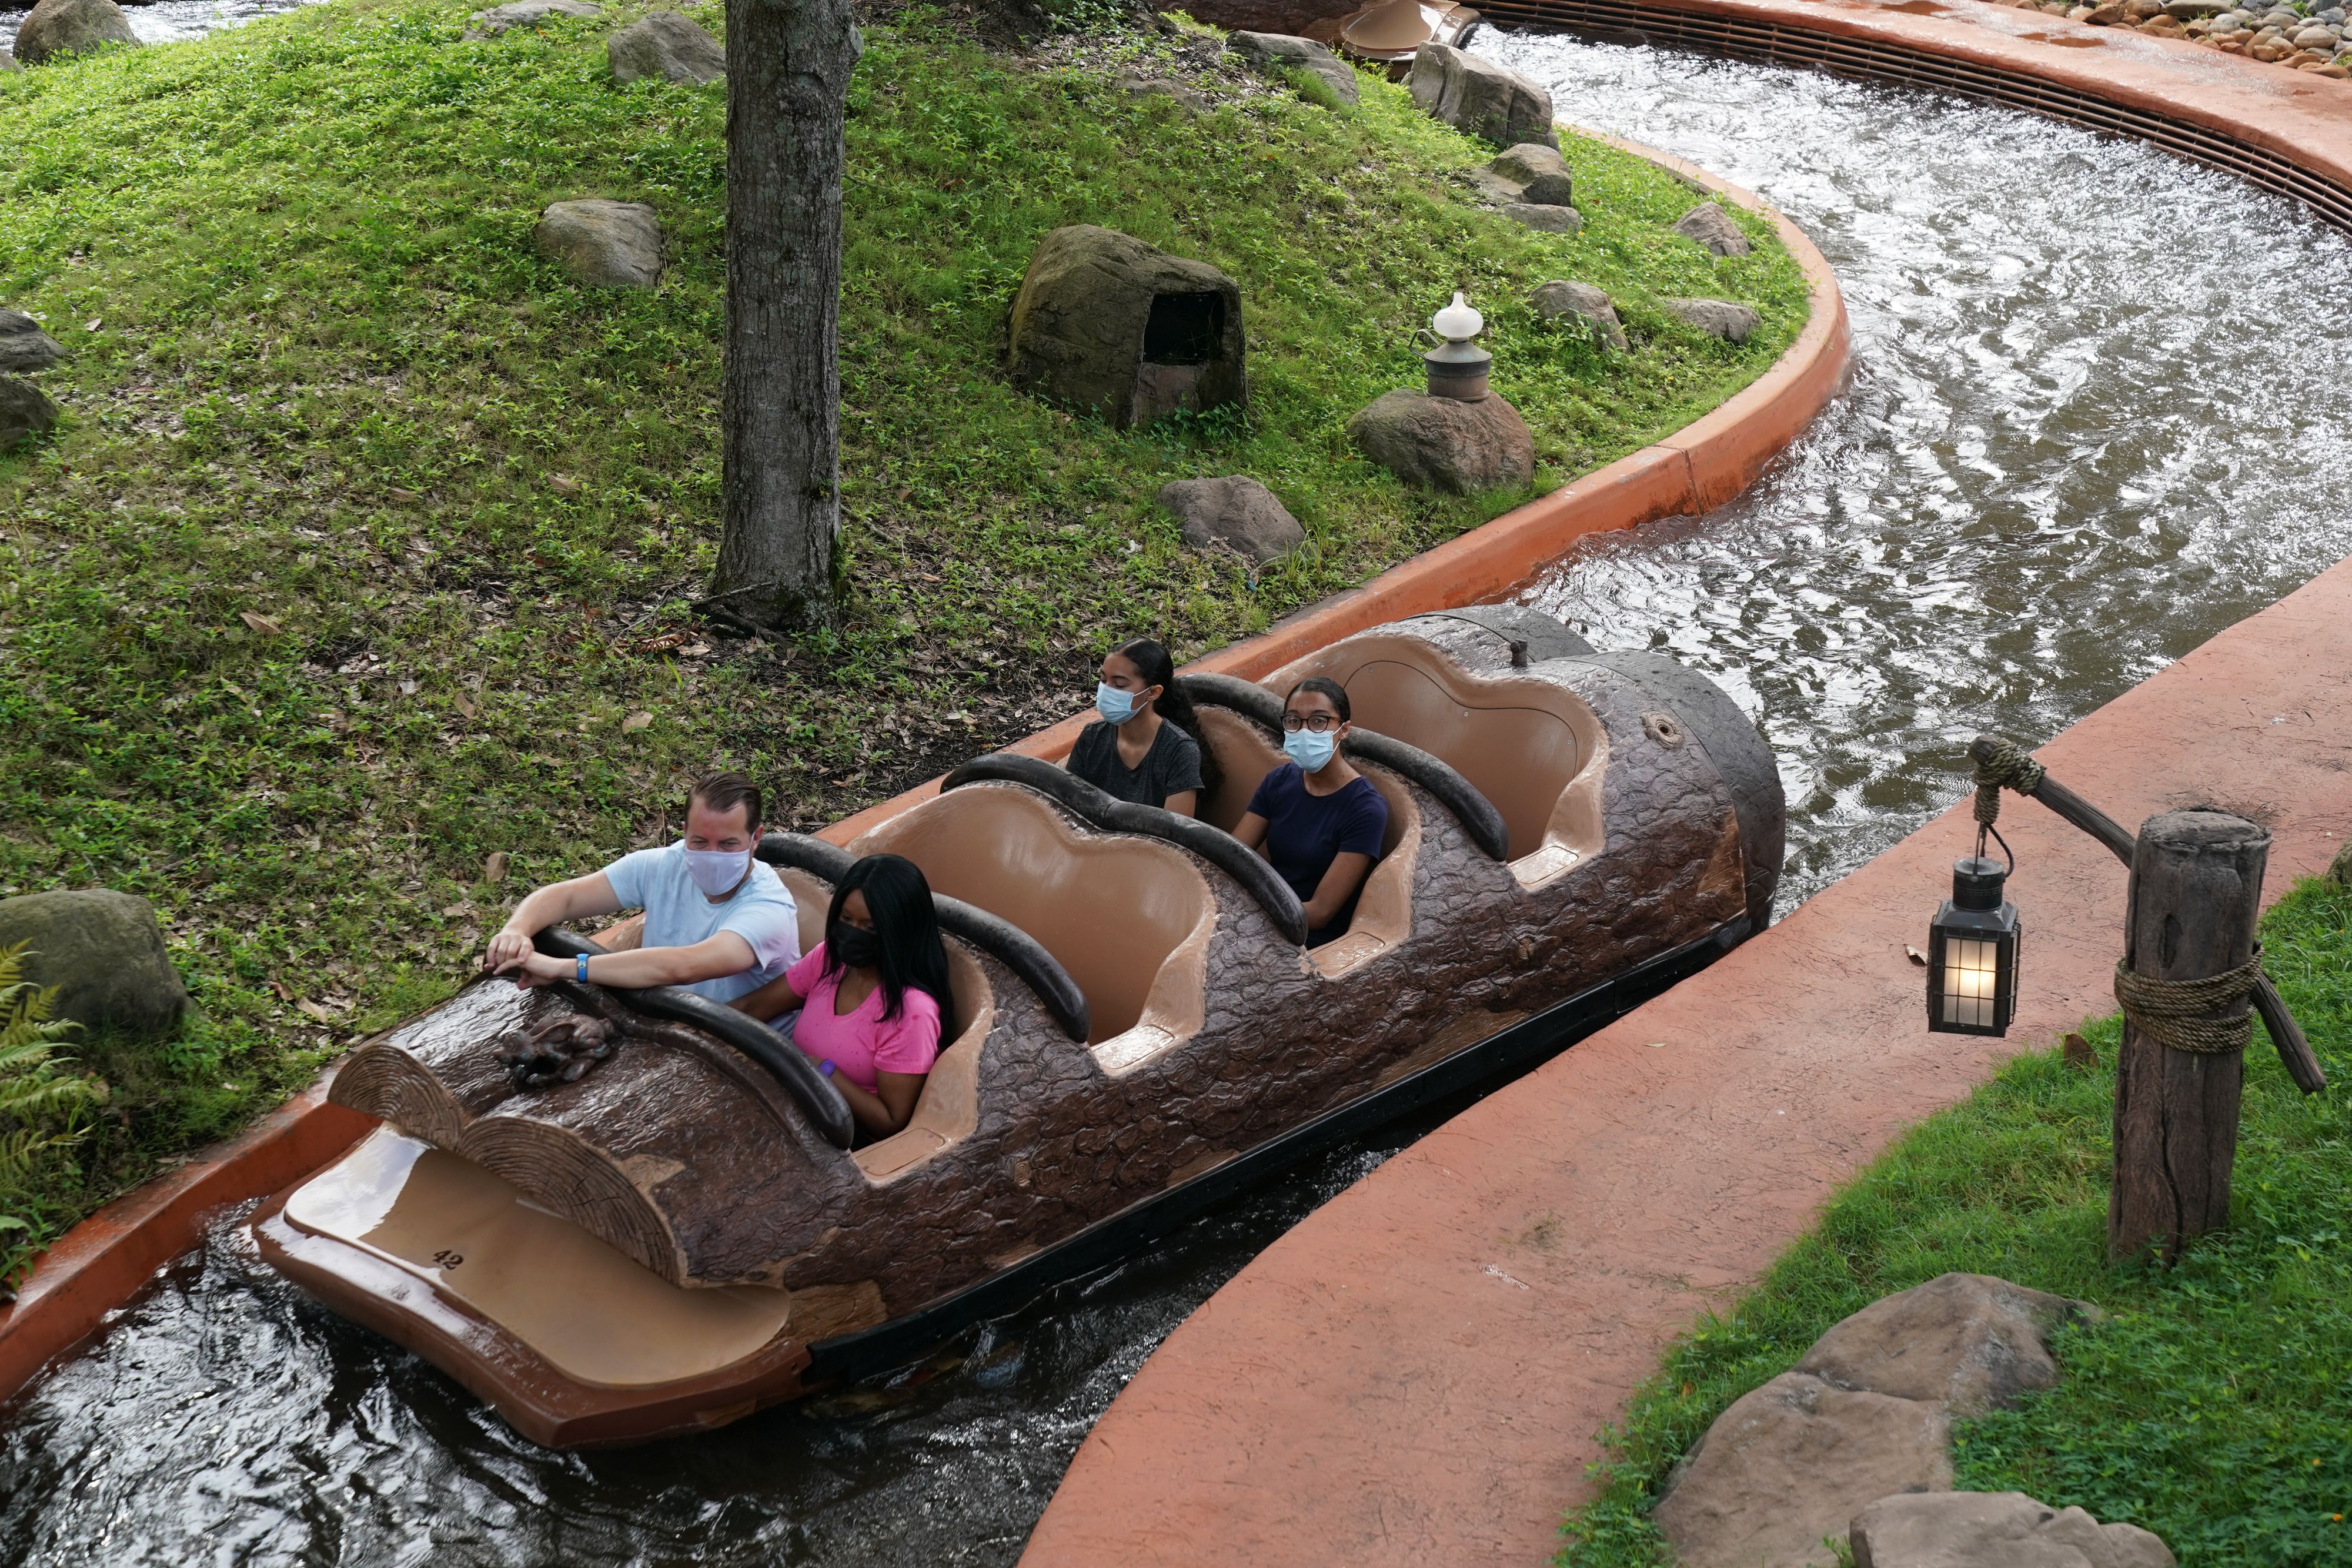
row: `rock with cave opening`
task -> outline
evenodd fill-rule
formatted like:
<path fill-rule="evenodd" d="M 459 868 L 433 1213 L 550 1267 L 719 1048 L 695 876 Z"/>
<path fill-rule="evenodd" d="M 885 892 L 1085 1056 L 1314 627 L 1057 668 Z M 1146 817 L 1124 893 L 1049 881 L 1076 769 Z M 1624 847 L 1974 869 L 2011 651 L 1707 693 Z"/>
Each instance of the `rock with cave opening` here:
<path fill-rule="evenodd" d="M 1246 382 L 1240 291 L 1233 279 L 1210 264 L 1166 254 L 1130 235 L 1083 224 L 1049 232 L 1034 254 L 1011 312 L 1007 376 L 1017 389 L 1093 413 L 1118 429 L 1140 426 L 1178 412 L 1202 413 L 1246 402 Z"/>

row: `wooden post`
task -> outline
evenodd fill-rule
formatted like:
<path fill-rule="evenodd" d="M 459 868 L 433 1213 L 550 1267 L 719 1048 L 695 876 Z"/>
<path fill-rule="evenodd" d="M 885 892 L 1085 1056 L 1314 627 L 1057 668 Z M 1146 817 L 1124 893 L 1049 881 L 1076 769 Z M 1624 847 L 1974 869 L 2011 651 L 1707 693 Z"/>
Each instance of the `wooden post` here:
<path fill-rule="evenodd" d="M 2242 1075 L 2242 1051 L 2210 1053 L 2173 1051 L 2144 1036 L 2127 1019 L 2118 1057 L 2114 1126 L 2114 1170 L 2108 1228 L 2109 1257 L 2120 1260 L 2158 1244 L 2165 1262 L 2173 1261 L 2185 1239 L 2227 1224 Z M 2270 836 L 2259 824 L 2227 812 L 2191 810 L 2157 815 L 2143 825 L 2132 855 L 2126 958 L 2136 974 L 2162 981 L 2208 978 L 2241 966 L 2252 956 Z M 2250 1004 L 2242 998 L 2211 1014 L 2216 1019 L 2245 1015 Z"/>

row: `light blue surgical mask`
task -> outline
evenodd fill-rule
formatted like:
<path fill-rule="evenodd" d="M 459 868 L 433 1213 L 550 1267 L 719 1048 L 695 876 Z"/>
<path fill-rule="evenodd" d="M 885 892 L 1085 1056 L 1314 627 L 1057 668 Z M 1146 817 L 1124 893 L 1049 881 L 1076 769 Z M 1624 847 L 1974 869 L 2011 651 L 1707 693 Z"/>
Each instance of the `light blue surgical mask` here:
<path fill-rule="evenodd" d="M 684 855 L 688 876 L 707 897 L 715 899 L 728 894 L 745 879 L 751 867 L 751 852 L 700 851 L 686 850 Z"/>
<path fill-rule="evenodd" d="M 1098 682 L 1095 698 L 1096 708 L 1102 718 L 1114 725 L 1122 725 L 1136 716 L 1142 706 L 1135 695 Z"/>
<path fill-rule="evenodd" d="M 1338 731 L 1320 733 L 1304 728 L 1284 734 L 1283 747 L 1286 754 L 1305 773 L 1316 773 L 1330 762 L 1336 752 L 1339 737 Z"/>

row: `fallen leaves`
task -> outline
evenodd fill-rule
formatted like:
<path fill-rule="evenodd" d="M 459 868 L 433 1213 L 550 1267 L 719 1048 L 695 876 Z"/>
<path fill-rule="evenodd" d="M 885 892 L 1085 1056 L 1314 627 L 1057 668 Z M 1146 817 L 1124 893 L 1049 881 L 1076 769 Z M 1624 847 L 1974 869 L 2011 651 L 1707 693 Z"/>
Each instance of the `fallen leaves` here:
<path fill-rule="evenodd" d="M 1927 956 L 1917 947 L 1906 945 L 1904 951 L 1914 965 L 1924 967 L 1928 963 Z"/>
<path fill-rule="evenodd" d="M 239 618 L 249 630 L 259 635 L 275 636 L 283 634 L 284 628 L 280 622 L 268 616 L 248 610 L 239 612 Z"/>
<path fill-rule="evenodd" d="M 573 497 L 582 494 L 583 486 L 580 481 L 564 475 L 555 474 L 549 476 L 548 485 L 560 495 L 568 497 Z"/>
<path fill-rule="evenodd" d="M 502 883 L 507 875 L 509 862 L 509 854 L 506 852 L 495 852 L 487 856 L 484 864 L 482 880 L 494 884 Z"/>
<path fill-rule="evenodd" d="M 621 727 L 624 733 L 633 733 L 648 727 L 654 718 L 650 712 L 640 710 L 630 714 L 624 719 Z"/>

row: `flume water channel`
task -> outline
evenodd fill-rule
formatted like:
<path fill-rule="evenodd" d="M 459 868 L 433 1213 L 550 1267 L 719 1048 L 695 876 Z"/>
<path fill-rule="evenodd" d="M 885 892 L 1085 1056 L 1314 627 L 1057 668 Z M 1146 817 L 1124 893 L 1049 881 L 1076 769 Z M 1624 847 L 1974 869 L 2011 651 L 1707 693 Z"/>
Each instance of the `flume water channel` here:
<path fill-rule="evenodd" d="M 1793 810 L 1785 909 L 1958 796 L 1957 741 L 1980 727 L 2038 741 L 2352 549 L 2344 371 L 2352 322 L 2327 303 L 2352 246 L 2283 200 L 2149 150 L 2011 113 L 1787 70 L 1559 39 L 1487 37 L 1480 48 L 1551 83 L 1563 117 L 1669 149 L 1762 193 L 1812 234 L 1840 272 L 1857 340 L 1855 384 L 1769 477 L 1719 513 L 1587 542 L 1532 594 L 1606 647 L 1664 646 L 1718 677 L 1759 717 L 1781 756 Z M 1325 1159 L 1193 1226 L 1146 1256 L 1035 1303 L 901 1377 L 656 1448 L 583 1458 L 534 1451 L 428 1367 L 313 1306 L 260 1267 L 228 1225 L 89 1351 L 0 1415 L 0 1563 L 1003 1563 L 1013 1559 L 1091 1420 L 1181 1317 L 1283 1229 L 1422 1130 L 1412 1124 Z"/>

